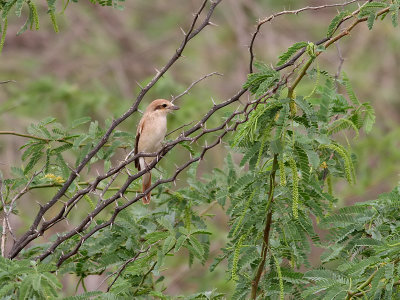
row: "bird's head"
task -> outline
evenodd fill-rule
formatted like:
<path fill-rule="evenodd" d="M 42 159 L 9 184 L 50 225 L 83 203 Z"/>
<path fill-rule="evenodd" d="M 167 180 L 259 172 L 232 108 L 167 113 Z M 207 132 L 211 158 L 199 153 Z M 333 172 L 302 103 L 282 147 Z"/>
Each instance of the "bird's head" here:
<path fill-rule="evenodd" d="M 178 110 L 179 108 L 178 106 L 172 105 L 174 104 L 169 101 L 164 99 L 157 99 L 150 103 L 146 110 L 146 113 L 157 112 L 157 113 L 166 114 L 172 111 L 173 110 Z"/>

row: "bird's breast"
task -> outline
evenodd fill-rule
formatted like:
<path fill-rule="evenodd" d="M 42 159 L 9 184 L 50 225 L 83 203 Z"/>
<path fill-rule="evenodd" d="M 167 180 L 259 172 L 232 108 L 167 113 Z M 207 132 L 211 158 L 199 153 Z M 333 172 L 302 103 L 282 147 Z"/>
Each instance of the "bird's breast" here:
<path fill-rule="evenodd" d="M 166 117 L 162 116 L 158 116 L 156 117 L 152 117 L 147 119 L 140 137 L 139 146 L 139 152 L 156 152 L 160 150 L 162 145 L 162 141 L 164 140 L 167 128 L 167 124 Z"/>

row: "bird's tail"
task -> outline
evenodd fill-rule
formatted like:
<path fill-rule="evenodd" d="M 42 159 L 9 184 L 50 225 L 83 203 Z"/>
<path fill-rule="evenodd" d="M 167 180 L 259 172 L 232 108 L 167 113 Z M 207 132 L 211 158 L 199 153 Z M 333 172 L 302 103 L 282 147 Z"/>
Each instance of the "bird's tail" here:
<path fill-rule="evenodd" d="M 148 189 L 151 185 L 151 174 L 152 173 L 148 172 L 142 175 L 142 190 L 143 192 Z M 143 204 L 149 204 L 151 199 L 151 194 L 150 191 L 147 195 L 146 193 L 142 199 Z M 141 157 L 139 159 L 140 166 L 140 170 L 142 170 L 146 169 L 147 161 L 146 163 L 145 158 Z"/>
<path fill-rule="evenodd" d="M 142 177 L 142 184 L 143 192 L 148 189 L 151 185 L 151 173 L 149 172 L 147 173 L 145 173 Z M 148 193 L 143 196 L 142 200 L 143 204 L 147 205 L 148 204 L 150 203 L 151 197 L 151 192 Z"/>

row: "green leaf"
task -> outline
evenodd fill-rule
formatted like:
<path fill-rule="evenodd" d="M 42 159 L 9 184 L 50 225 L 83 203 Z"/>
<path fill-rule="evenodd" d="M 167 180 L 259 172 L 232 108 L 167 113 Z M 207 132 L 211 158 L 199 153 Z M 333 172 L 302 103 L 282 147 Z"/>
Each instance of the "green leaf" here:
<path fill-rule="evenodd" d="M 343 130 L 348 129 L 352 129 L 354 130 L 356 134 L 356 139 L 359 135 L 359 132 L 357 127 L 351 120 L 343 118 L 336 120 L 329 125 L 328 130 L 328 134 L 330 135 L 334 133 L 337 133 Z"/>
<path fill-rule="evenodd" d="M 172 223 L 170 219 L 169 221 L 166 217 L 163 217 L 157 220 L 157 222 L 162 226 L 169 231 L 171 235 L 175 233 L 173 226 L 173 221 Z"/>
<path fill-rule="evenodd" d="M 370 16 L 372 14 L 376 15 L 376 13 L 377 9 L 384 8 L 388 7 L 388 4 L 381 2 L 369 2 L 362 6 L 358 14 L 358 18 L 360 19 L 366 16 Z"/>
<path fill-rule="evenodd" d="M 33 290 L 38 291 L 38 292 L 41 291 L 41 280 L 42 278 L 40 274 L 36 274 L 38 275 L 36 277 L 35 275 L 32 281 L 32 286 Z"/>
<path fill-rule="evenodd" d="M 194 156 L 195 155 L 195 151 L 193 149 L 189 144 L 190 143 L 185 141 L 180 143 L 179 144 L 179 145 L 189 151 L 191 154 L 192 155 Z"/>
<path fill-rule="evenodd" d="M 210 231 L 202 229 L 197 229 L 190 232 L 191 235 L 200 234 L 211 235 L 212 233 Z"/>
<path fill-rule="evenodd" d="M 374 13 L 370 13 L 367 20 L 367 25 L 370 31 L 372 29 L 376 18 L 376 14 Z"/>
<path fill-rule="evenodd" d="M 303 149 L 306 153 L 309 161 L 311 165 L 314 169 L 316 169 L 318 168 L 320 164 L 320 160 L 319 156 L 314 150 L 303 147 Z"/>
<path fill-rule="evenodd" d="M 254 73 L 248 74 L 247 80 L 243 87 L 245 89 L 249 89 L 251 93 L 259 95 L 264 94 L 275 81 L 279 79 L 279 73 L 270 67 L 262 63 L 255 63 L 255 66 L 261 71 Z"/>
<path fill-rule="evenodd" d="M 391 16 L 392 24 L 395 28 L 396 27 L 398 26 L 399 14 L 400 5 L 398 4 L 392 4 L 390 9 L 392 12 Z"/>
<path fill-rule="evenodd" d="M 0 295 L 1 299 L 13 299 L 5 296 L 11 296 L 9 295 L 14 293 L 14 291 L 18 288 L 16 282 L 10 282 L 6 283 L 2 282 L 2 286 L 0 288 Z"/>
<path fill-rule="evenodd" d="M 11 167 L 12 176 L 13 175 L 17 177 L 24 177 L 25 175 L 22 169 L 20 168 L 15 167 Z"/>
<path fill-rule="evenodd" d="M 204 249 L 200 242 L 195 238 L 191 236 L 189 236 L 189 242 L 192 247 L 188 249 L 200 260 L 203 260 L 204 258 Z"/>
<path fill-rule="evenodd" d="M 152 232 L 145 236 L 146 241 L 148 244 L 152 244 L 160 240 L 166 239 L 169 235 L 169 233 L 167 232 Z"/>
<path fill-rule="evenodd" d="M 354 105 L 359 106 L 360 104 L 360 102 L 356 96 L 353 89 L 348 77 L 347 77 L 346 73 L 343 72 L 343 82 L 348 95 L 351 101 Z"/>
<path fill-rule="evenodd" d="M 37 142 L 39 143 L 30 144 L 32 145 L 28 147 L 23 154 L 21 158 L 22 160 L 23 161 L 24 161 L 29 157 L 32 155 L 36 154 L 40 152 L 44 149 L 45 145 L 45 143 L 43 142 Z"/>
<path fill-rule="evenodd" d="M 32 288 L 32 283 L 34 276 L 33 274 L 25 277 L 20 286 L 19 293 L 19 300 L 23 300 L 32 298 L 30 296 Z"/>
<path fill-rule="evenodd" d="M 176 240 L 174 236 L 168 236 L 165 240 L 163 245 L 162 252 L 165 254 L 167 254 L 174 246 L 176 242 Z"/>
<path fill-rule="evenodd" d="M 95 122 L 91 122 L 90 124 L 88 133 L 91 138 L 95 139 L 99 130 L 98 121 L 93 121 Z"/>
<path fill-rule="evenodd" d="M 331 22 L 328 28 L 327 36 L 328 38 L 332 37 L 332 36 L 336 30 L 338 26 L 344 17 L 348 16 L 350 14 L 347 10 L 341 12 L 337 15 L 334 18 Z"/>
<path fill-rule="evenodd" d="M 55 122 L 57 119 L 53 117 L 46 117 L 45 119 L 41 120 L 38 124 L 38 126 L 44 126 Z"/>
<path fill-rule="evenodd" d="M 28 26 L 28 24 L 31 24 L 33 20 L 32 18 L 33 16 L 30 6 L 29 5 L 30 11 L 29 9 L 29 14 L 24 24 L 17 33 L 16 35 L 18 36 L 19 35 L 23 33 L 27 30 Z"/>
<path fill-rule="evenodd" d="M 87 292 L 74 296 L 72 296 L 64 298 L 64 300 L 87 300 L 93 298 L 91 297 L 99 296 L 103 294 L 103 292 L 99 291 L 89 291 L 91 292 Z M 104 298 L 100 298 L 98 299 L 102 299 Z"/>
<path fill-rule="evenodd" d="M 77 119 L 72 122 L 71 128 L 73 129 L 79 126 L 87 123 L 91 121 L 91 117 L 83 117 L 78 119 Z"/>
<path fill-rule="evenodd" d="M 181 235 L 178 239 L 175 246 L 175 250 L 173 251 L 178 252 L 184 243 L 187 239 L 187 236 L 183 235 Z"/>
<path fill-rule="evenodd" d="M 24 173 L 25 175 L 31 171 L 35 165 L 36 165 L 43 155 L 42 151 L 33 153 L 29 161 L 24 170 Z"/>
<path fill-rule="evenodd" d="M 73 145 L 71 144 L 65 144 L 63 145 L 58 147 L 51 150 L 51 154 L 54 155 L 56 155 L 61 153 L 73 147 Z"/>
<path fill-rule="evenodd" d="M 23 0 L 17 0 L 16 3 L 15 8 L 15 12 L 18 17 L 22 16 L 21 15 L 21 13 L 23 5 L 26 2 Z"/>
<path fill-rule="evenodd" d="M 364 126 L 366 133 L 369 133 L 372 129 L 375 122 L 375 112 L 373 107 L 368 103 L 363 103 L 362 105 L 365 110 L 364 111 L 365 115 L 364 118 Z"/>
<path fill-rule="evenodd" d="M 70 171 L 64 159 L 61 154 L 57 154 L 56 157 L 56 161 L 58 164 L 61 170 L 62 176 L 65 180 L 66 179 L 69 177 Z"/>
<path fill-rule="evenodd" d="M 12 1 L 7 1 L 2 8 L 2 16 L 3 22 L 7 17 L 7 16 L 10 10 L 14 5 L 17 1 L 18 0 L 10 0 Z"/>
<path fill-rule="evenodd" d="M 89 138 L 89 136 L 85 134 L 83 134 L 81 135 L 75 139 L 74 144 L 73 142 L 73 147 L 76 149 L 78 149 L 82 144 L 85 140 Z"/>
<path fill-rule="evenodd" d="M 290 47 L 288 49 L 286 52 L 279 56 L 279 60 L 277 64 L 278 66 L 282 65 L 288 61 L 297 51 L 307 46 L 309 44 L 306 42 L 299 42 L 294 44 Z"/>
<path fill-rule="evenodd" d="M 270 146 L 270 147 L 274 154 L 278 154 L 282 152 L 283 151 L 283 147 L 282 142 L 280 139 L 278 139 L 271 141 Z"/>

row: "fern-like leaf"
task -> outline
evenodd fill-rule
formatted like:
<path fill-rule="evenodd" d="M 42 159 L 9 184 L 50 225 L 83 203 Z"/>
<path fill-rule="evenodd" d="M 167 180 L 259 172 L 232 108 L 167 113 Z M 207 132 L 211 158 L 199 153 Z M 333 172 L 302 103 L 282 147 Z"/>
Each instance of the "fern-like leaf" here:
<path fill-rule="evenodd" d="M 306 42 L 298 42 L 289 47 L 287 51 L 281 55 L 279 56 L 279 60 L 277 64 L 279 66 L 285 63 L 299 50 L 307 46 L 309 44 Z"/>
<path fill-rule="evenodd" d="M 338 26 L 344 17 L 348 16 L 350 13 L 347 11 L 343 11 L 334 17 L 334 18 L 331 22 L 328 28 L 327 36 L 328 38 L 332 37 L 332 36 L 336 30 Z"/>

